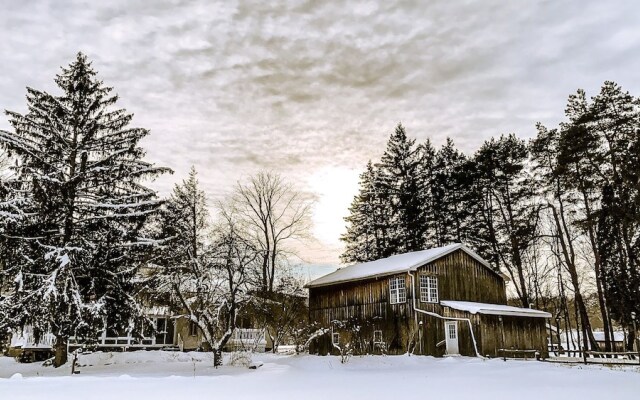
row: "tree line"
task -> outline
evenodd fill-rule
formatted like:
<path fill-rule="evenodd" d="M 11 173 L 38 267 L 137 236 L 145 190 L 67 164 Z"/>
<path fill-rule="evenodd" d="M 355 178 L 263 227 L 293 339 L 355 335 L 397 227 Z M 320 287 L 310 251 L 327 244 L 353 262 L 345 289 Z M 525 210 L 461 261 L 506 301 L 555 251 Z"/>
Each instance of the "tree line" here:
<path fill-rule="evenodd" d="M 251 306 L 259 323 L 266 327 L 276 346 L 281 338 L 299 328 L 303 306 L 300 282 L 286 270 L 288 242 L 306 235 L 310 205 L 277 173 L 261 172 L 236 185 L 227 199 L 209 205 L 205 193 L 199 188 L 195 169 L 165 200 L 146 185 L 153 178 L 173 171 L 147 162 L 140 142 L 150 131 L 131 126 L 133 115 L 116 106 L 119 97 L 100 80 L 86 56 L 79 53 L 74 61 L 56 76 L 57 95 L 27 87 L 27 113 L 6 111 L 12 130 L 0 132 L 0 146 L 5 150 L 5 163 L 0 181 L 0 343 L 10 332 L 19 333 L 29 325 L 37 342 L 47 333 L 55 336 L 53 365 L 60 366 L 67 361 L 67 345 L 72 337 L 92 344 L 103 330 L 122 331 L 139 338 L 156 329 L 144 310 L 152 304 L 169 304 L 198 327 L 210 349 L 218 355 L 233 334 L 240 311 Z"/>
<path fill-rule="evenodd" d="M 346 232 L 341 238 L 346 248 L 340 259 L 346 263 L 362 262 L 457 242 L 468 244 L 492 265 L 494 269 L 508 275 L 520 306 L 545 308 L 553 313 L 555 321 L 563 321 L 568 331 L 575 324 L 578 340 L 583 348 L 599 349 L 593 334 L 593 319 L 603 326 L 606 350 L 611 351 L 614 324 L 628 331 L 627 348 L 631 349 L 635 336 L 632 314 L 640 315 L 640 101 L 615 83 L 606 81 L 598 94 L 588 99 L 583 89 L 569 97 L 563 122 L 552 128 L 537 124 L 537 134 L 532 140 L 523 140 L 512 134 L 486 140 L 473 155 L 464 155 L 450 138 L 438 149 L 428 140 L 420 144 L 409 137 L 400 123 L 393 132 L 379 161 L 369 162 L 360 176 L 359 191 L 350 206 Z M 589 303 L 592 293 L 597 299 L 596 306 Z"/>

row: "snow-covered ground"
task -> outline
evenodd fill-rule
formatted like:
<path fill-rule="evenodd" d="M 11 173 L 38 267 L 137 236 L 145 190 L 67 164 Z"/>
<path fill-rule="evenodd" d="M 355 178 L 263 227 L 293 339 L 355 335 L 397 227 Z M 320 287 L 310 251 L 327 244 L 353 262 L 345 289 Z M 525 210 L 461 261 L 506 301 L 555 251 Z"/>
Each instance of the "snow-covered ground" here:
<path fill-rule="evenodd" d="M 0 357 L 0 399 L 118 399 L 221 399 L 387 399 L 415 398 L 532 399 L 575 399 L 636 398 L 640 390 L 640 366 L 612 367 L 599 366 L 563 365 L 532 361 L 503 361 L 461 357 L 437 358 L 413 356 L 376 356 L 354 357 L 346 364 L 341 364 L 338 357 L 253 354 L 253 362 L 264 364 L 255 370 L 240 366 L 225 366 L 214 370 L 210 353 L 153 352 L 99 353 L 79 356 L 80 374 L 71 377 L 69 365 L 56 369 L 36 364 L 18 364 L 12 358 Z"/>

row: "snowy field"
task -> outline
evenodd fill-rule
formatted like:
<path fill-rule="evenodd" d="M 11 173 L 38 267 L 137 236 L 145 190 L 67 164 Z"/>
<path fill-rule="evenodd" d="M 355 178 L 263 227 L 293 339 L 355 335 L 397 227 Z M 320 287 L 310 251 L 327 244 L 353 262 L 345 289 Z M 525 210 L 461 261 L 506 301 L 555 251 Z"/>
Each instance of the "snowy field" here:
<path fill-rule="evenodd" d="M 258 399 L 399 399 L 404 398 L 517 399 L 581 399 L 636 398 L 640 392 L 640 366 L 617 367 L 566 365 L 529 361 L 507 361 L 457 357 L 444 358 L 396 356 L 376 356 L 354 357 L 346 364 L 341 364 L 338 357 L 298 356 L 254 354 L 252 362 L 263 365 L 254 370 L 239 366 L 225 366 L 214 370 L 211 355 L 203 353 L 156 352 L 100 353 L 79 356 L 80 374 L 71 377 L 68 365 L 55 369 L 39 364 L 18 364 L 12 358 L 0 357 L 0 400 L 29 399 L 137 399 Z"/>

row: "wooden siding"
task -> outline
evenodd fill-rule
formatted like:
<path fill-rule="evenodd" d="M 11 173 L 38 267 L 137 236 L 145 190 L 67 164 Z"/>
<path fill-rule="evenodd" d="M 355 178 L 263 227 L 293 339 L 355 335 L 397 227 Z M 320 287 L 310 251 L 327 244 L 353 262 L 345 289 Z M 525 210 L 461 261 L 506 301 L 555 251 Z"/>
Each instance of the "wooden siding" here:
<path fill-rule="evenodd" d="M 543 358 L 548 357 L 548 335 L 545 318 L 502 316 L 503 320 L 501 324 L 497 315 L 480 315 L 481 322 L 479 334 L 481 339 L 481 355 L 488 356 L 494 357 L 499 356 L 498 349 L 526 350 L 537 350 Z"/>
<path fill-rule="evenodd" d="M 381 330 L 390 354 L 403 353 L 407 347 L 408 331 L 413 324 L 412 319 L 412 293 L 410 289 L 410 280 L 408 274 L 398 274 L 405 277 L 406 296 L 407 300 L 403 303 L 393 304 L 389 302 L 389 277 L 381 278 L 326 287 L 310 288 L 309 305 L 309 321 L 318 323 L 324 327 L 332 327 L 332 321 L 347 321 L 360 326 L 360 336 L 373 338 L 373 330 Z M 321 345 L 312 346 L 312 352 L 318 352 L 322 354 L 334 352 L 330 340 L 324 338 Z M 346 337 L 349 333 L 342 331 L 343 339 L 352 339 Z M 371 351 L 374 352 L 373 345 Z"/>
<path fill-rule="evenodd" d="M 417 274 L 423 274 L 434 275 L 438 277 L 439 299 L 499 304 L 507 304 L 506 293 L 504 281 L 499 275 L 483 265 L 463 251 L 458 250 L 417 269 Z"/>

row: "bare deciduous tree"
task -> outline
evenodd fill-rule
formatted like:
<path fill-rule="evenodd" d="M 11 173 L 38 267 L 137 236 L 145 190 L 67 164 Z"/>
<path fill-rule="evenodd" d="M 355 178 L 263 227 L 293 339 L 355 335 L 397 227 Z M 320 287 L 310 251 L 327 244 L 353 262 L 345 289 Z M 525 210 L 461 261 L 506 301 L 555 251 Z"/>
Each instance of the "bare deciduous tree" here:
<path fill-rule="evenodd" d="M 250 299 L 248 280 L 248 275 L 260 254 L 243 232 L 232 210 L 222 209 L 220 213 L 221 220 L 214 230 L 212 241 L 204 260 L 187 263 L 181 274 L 172 274 L 172 283 L 173 291 L 192 322 L 197 324 L 214 354 L 214 365 L 221 365 L 221 352 L 232 336 L 236 326 L 236 318 L 239 312 Z"/>
<path fill-rule="evenodd" d="M 273 293 L 276 278 L 276 270 L 279 264 L 284 262 L 288 249 L 286 245 L 288 241 L 302 238 L 308 233 L 310 224 L 309 220 L 311 203 L 289 183 L 285 182 L 279 174 L 268 171 L 262 171 L 253 176 L 249 177 L 245 183 L 239 182 L 234 192 L 234 205 L 241 218 L 243 227 L 251 236 L 260 252 L 259 282 L 257 286 L 265 293 Z"/>

